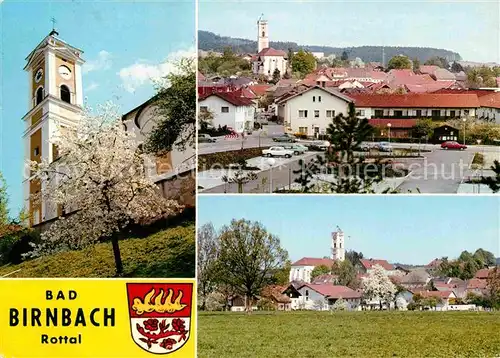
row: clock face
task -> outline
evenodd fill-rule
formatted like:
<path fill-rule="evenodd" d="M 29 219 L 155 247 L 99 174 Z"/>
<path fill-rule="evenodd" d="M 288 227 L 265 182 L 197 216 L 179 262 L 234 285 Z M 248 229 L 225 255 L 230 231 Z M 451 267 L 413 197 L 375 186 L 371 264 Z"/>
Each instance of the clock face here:
<path fill-rule="evenodd" d="M 35 77 L 35 82 L 38 83 L 39 83 L 42 78 L 43 74 L 43 70 L 41 68 L 36 72 Z"/>
<path fill-rule="evenodd" d="M 61 65 L 58 70 L 59 73 L 62 78 L 67 80 L 71 78 L 71 71 L 67 66 Z"/>

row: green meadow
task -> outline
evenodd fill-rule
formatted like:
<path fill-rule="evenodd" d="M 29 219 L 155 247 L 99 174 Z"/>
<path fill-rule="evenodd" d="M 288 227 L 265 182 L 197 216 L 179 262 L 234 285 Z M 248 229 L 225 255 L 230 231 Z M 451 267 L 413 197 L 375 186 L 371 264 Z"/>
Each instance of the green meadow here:
<path fill-rule="evenodd" d="M 325 312 L 299 311 L 301 312 L 255 312 L 251 314 L 224 312 L 200 312 L 198 322 L 198 357 L 225 357 L 300 358 L 347 357 L 500 357 L 500 312 L 457 312 L 387 311 L 337 312 L 333 313 Z"/>

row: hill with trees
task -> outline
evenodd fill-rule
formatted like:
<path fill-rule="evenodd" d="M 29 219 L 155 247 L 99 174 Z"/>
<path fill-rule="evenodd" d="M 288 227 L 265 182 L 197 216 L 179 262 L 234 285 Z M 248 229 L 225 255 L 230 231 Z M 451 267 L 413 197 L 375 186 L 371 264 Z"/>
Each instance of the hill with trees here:
<path fill-rule="evenodd" d="M 270 46 L 276 49 L 286 51 L 290 50 L 295 51 L 302 49 L 314 52 L 323 52 L 327 55 L 334 54 L 340 57 L 345 50 L 351 60 L 359 56 L 364 62 L 381 62 L 384 48 L 386 61 L 397 55 L 404 55 L 410 58 L 418 58 L 422 63 L 432 58 L 441 57 L 448 59 L 450 61 L 459 61 L 462 59 L 459 53 L 448 50 L 427 47 L 377 46 L 362 46 L 345 48 L 341 47 L 308 45 L 304 44 L 300 45 L 294 42 L 289 42 L 271 41 Z M 218 35 L 208 31 L 198 30 L 198 46 L 200 50 L 208 51 L 223 52 L 225 47 L 231 47 L 234 52 L 239 53 L 255 53 L 257 48 L 257 42 L 253 40 Z"/>

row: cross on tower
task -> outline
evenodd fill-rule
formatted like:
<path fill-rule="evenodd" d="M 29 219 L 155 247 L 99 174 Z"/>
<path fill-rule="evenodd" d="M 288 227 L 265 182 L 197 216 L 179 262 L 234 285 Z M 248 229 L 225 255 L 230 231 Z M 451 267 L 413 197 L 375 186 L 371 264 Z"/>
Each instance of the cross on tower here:
<path fill-rule="evenodd" d="M 52 25 L 52 29 L 54 32 L 55 28 L 55 25 L 57 22 L 55 18 L 53 17 L 51 19 Z"/>

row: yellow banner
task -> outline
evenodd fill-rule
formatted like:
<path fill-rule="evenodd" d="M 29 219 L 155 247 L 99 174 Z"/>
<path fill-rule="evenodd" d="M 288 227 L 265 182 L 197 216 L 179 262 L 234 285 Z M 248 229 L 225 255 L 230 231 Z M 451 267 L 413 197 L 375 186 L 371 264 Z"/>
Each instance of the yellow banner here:
<path fill-rule="evenodd" d="M 185 279 L 152 280 L 146 279 L 133 280 L 129 279 L 0 279 L 0 358 L 23 358 L 48 357 L 81 358 L 85 357 L 100 358 L 115 357 L 126 358 L 164 356 L 170 358 L 195 357 L 196 337 L 196 293 L 195 280 Z"/>

